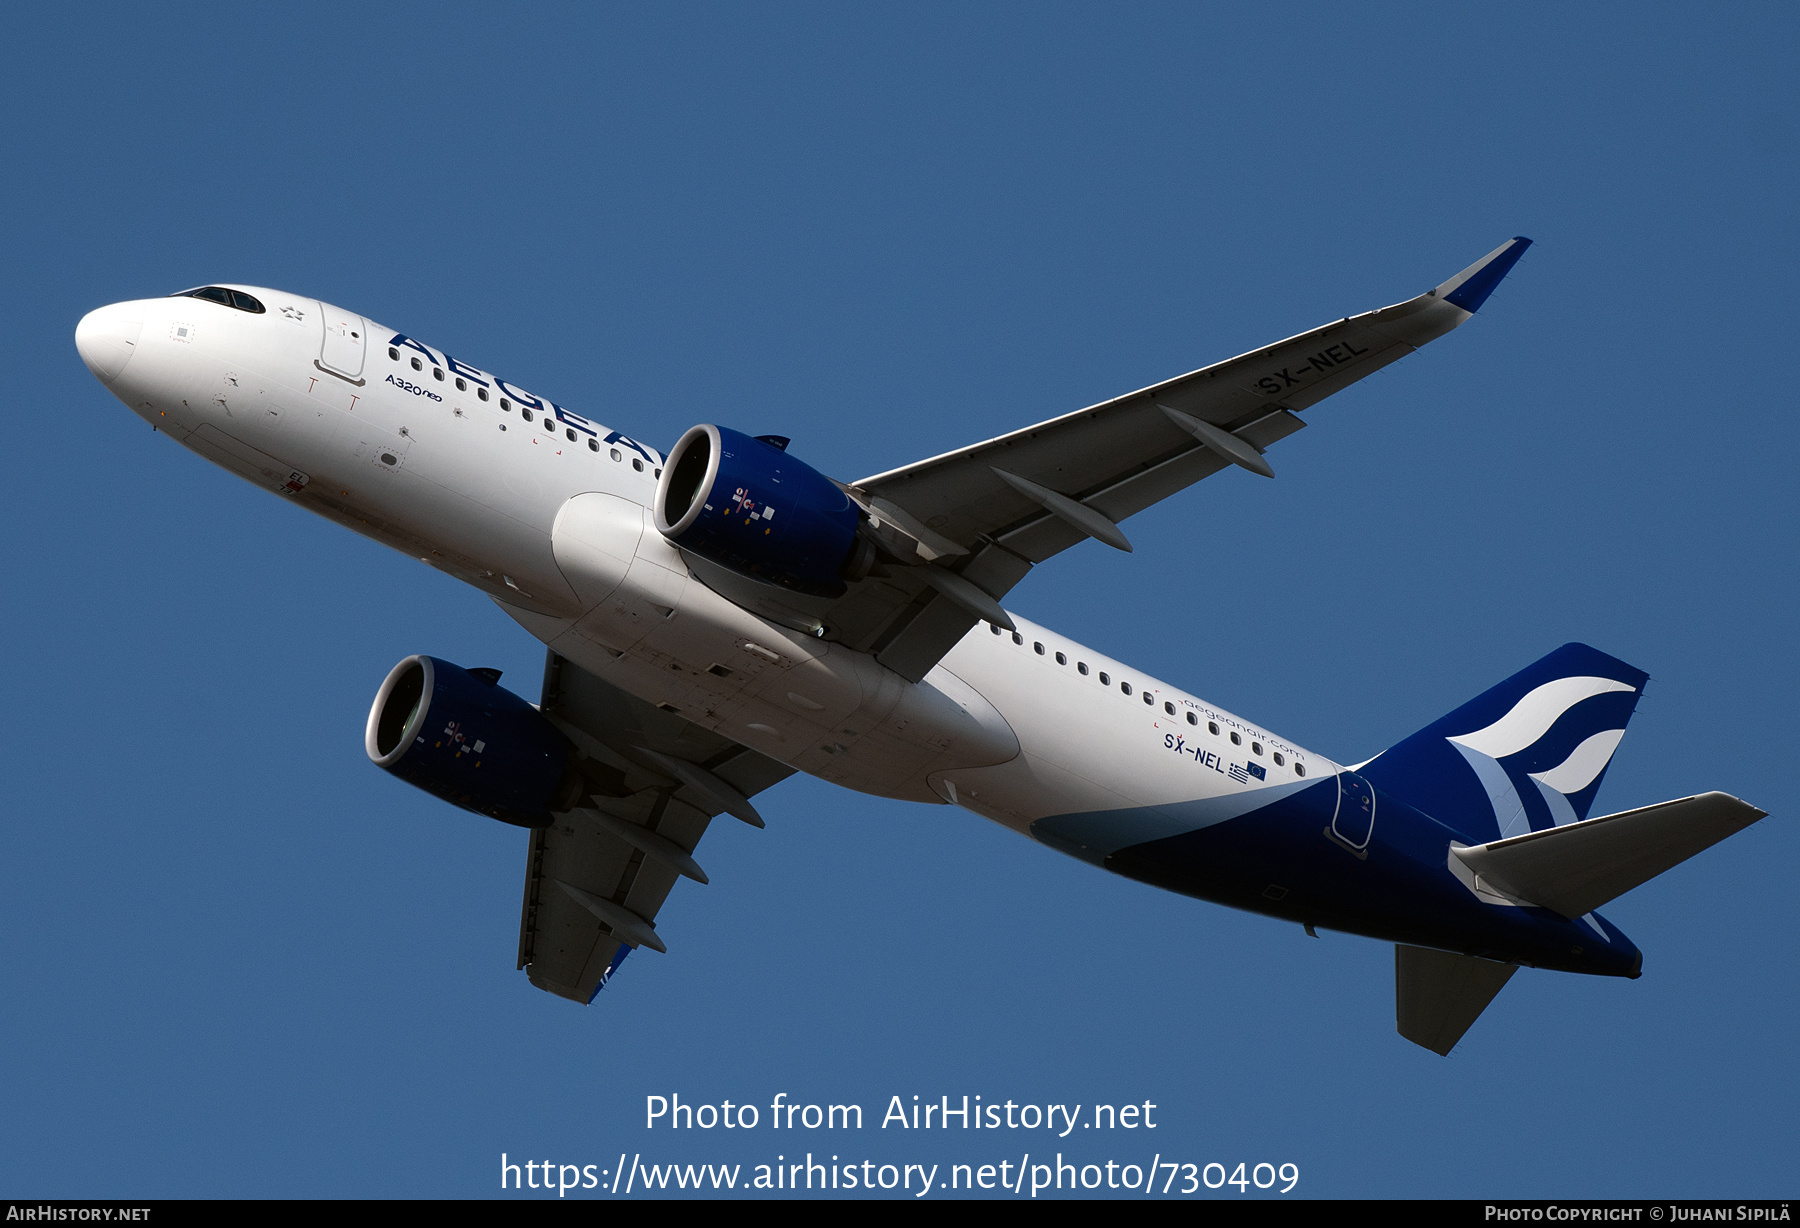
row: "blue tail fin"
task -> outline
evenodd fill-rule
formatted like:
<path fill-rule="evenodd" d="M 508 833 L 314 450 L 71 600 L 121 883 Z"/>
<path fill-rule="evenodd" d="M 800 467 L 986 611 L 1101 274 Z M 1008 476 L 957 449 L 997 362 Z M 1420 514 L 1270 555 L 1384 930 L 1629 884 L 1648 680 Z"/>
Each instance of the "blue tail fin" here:
<path fill-rule="evenodd" d="M 1377 788 L 1463 833 L 1475 844 L 1584 820 L 1648 678 L 1646 673 L 1584 644 L 1570 642 L 1379 755 L 1360 770 Z"/>

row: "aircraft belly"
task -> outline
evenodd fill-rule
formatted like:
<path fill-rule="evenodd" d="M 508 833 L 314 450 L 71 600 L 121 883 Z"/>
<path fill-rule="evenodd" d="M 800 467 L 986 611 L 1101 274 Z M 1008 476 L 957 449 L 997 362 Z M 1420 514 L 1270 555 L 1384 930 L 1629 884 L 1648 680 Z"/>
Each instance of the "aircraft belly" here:
<path fill-rule="evenodd" d="M 1034 825 L 1047 814 L 1055 814 L 1073 807 L 1108 812 L 1132 811 L 1131 800 L 1028 749 L 1006 763 L 992 766 L 943 770 L 932 773 L 931 784 L 942 798 L 1025 835 L 1034 835 Z M 1099 863 L 1097 859 L 1048 839 L 1052 846 Z M 1155 830 L 1156 835 L 1173 834 L 1166 825 Z"/>
<path fill-rule="evenodd" d="M 605 681 L 809 774 L 870 794 L 932 802 L 943 801 L 927 781 L 936 770 L 1001 762 L 1018 754 L 1018 740 L 990 703 L 958 678 L 941 669 L 912 684 L 861 652 L 768 622 L 691 578 L 681 554 L 650 527 L 632 525 L 644 509 L 609 496 L 583 494 L 569 500 L 557 517 L 552 547 L 569 582 L 595 602 L 576 619 L 531 614 L 502 597 L 501 606 L 558 653 Z"/>
<path fill-rule="evenodd" d="M 1496 960 L 1591 974 L 1636 976 L 1642 956 L 1624 935 L 1602 919 L 1572 922 L 1540 908 L 1501 906 L 1482 902 L 1439 864 L 1453 833 L 1385 795 L 1369 846 L 1359 853 L 1327 834 L 1338 798 L 1338 782 L 1330 778 L 1284 794 L 1257 810 L 1208 826 L 1115 850 L 1101 862 L 1109 870 L 1184 894 L 1267 915 L 1399 943 L 1445 949 Z"/>

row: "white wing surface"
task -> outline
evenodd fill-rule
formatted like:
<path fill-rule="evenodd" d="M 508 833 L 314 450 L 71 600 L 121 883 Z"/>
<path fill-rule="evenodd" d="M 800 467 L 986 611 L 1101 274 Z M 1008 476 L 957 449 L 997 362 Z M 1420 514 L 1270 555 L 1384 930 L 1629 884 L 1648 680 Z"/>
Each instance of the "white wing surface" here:
<path fill-rule="evenodd" d="M 891 535 L 889 554 L 919 565 L 883 567 L 828 608 L 811 611 L 831 637 L 865 650 L 910 680 L 922 677 L 992 605 L 1037 564 L 1090 536 L 1130 550 L 1118 522 L 1232 464 L 1272 477 L 1264 451 L 1305 425 L 1298 413 L 1467 322 L 1531 243 L 1516 237 L 1446 282 L 1410 300 L 1329 324 L 1150 387 L 953 452 L 863 479 L 848 487 L 878 529 Z M 969 584 L 942 580 L 946 570 Z"/>
<path fill-rule="evenodd" d="M 727 812 L 758 827 L 762 821 L 747 799 L 792 774 L 793 769 L 616 689 L 553 652 L 548 654 L 540 709 L 575 743 L 592 792 L 578 808 L 557 815 L 555 825 L 531 831 L 517 964 L 539 988 L 582 1003 L 590 1002 L 631 948 L 667 950 L 654 922 L 679 877 L 707 881 L 693 853 L 714 817 Z"/>

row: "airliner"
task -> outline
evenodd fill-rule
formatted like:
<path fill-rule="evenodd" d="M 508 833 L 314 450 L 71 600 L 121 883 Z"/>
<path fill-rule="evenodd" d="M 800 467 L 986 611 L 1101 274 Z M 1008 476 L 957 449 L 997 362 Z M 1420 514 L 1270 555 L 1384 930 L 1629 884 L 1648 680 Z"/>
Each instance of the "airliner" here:
<path fill-rule="evenodd" d="M 1130 552 L 1122 521 L 1229 467 L 1272 478 L 1267 449 L 1299 431 L 1319 402 L 1470 321 L 1530 244 L 1516 237 L 1426 293 L 964 448 L 846 483 L 806 465 L 784 437 L 702 422 L 663 452 L 444 349 L 317 299 L 250 285 L 218 284 L 100 307 L 80 319 L 74 339 L 83 363 L 131 411 L 208 461 L 481 590 L 548 649 L 537 703 L 499 686 L 500 672 L 413 654 L 380 681 L 364 734 L 374 764 L 456 807 L 529 830 L 517 965 L 544 991 L 589 1004 L 634 948 L 668 952 L 657 920 L 678 879 L 708 882 L 695 852 L 716 816 L 765 826 L 752 797 L 797 771 L 880 797 L 958 806 L 1110 872 L 1203 900 L 1394 943 L 1398 1033 L 1447 1055 L 1519 966 L 1637 978 L 1643 955 L 1597 908 L 1765 815 L 1720 791 L 1592 818 L 1589 812 L 1648 675 L 1580 642 L 1560 647 L 1366 762 L 1346 765 L 1169 682 L 1006 611 L 1000 602 L 1035 566 L 1088 541 Z"/>

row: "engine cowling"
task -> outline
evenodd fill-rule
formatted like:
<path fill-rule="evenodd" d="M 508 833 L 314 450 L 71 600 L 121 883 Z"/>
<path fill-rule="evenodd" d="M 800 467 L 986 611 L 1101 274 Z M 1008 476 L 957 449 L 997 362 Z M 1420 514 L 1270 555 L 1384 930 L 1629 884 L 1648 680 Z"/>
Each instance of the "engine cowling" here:
<path fill-rule="evenodd" d="M 379 688 L 366 725 L 365 748 L 375 765 L 453 805 L 521 827 L 549 826 L 554 811 L 565 809 L 579 796 L 581 781 L 569 766 L 571 746 L 566 737 L 527 701 L 497 685 L 498 671 L 470 671 L 438 658 L 415 654 L 396 665 Z"/>
<path fill-rule="evenodd" d="M 846 591 L 846 573 L 858 559 L 858 509 L 839 487 L 775 443 L 705 423 L 685 432 L 668 458 L 655 495 L 654 517 L 657 530 L 677 546 L 743 575 L 806 594 L 833 598 Z"/>

